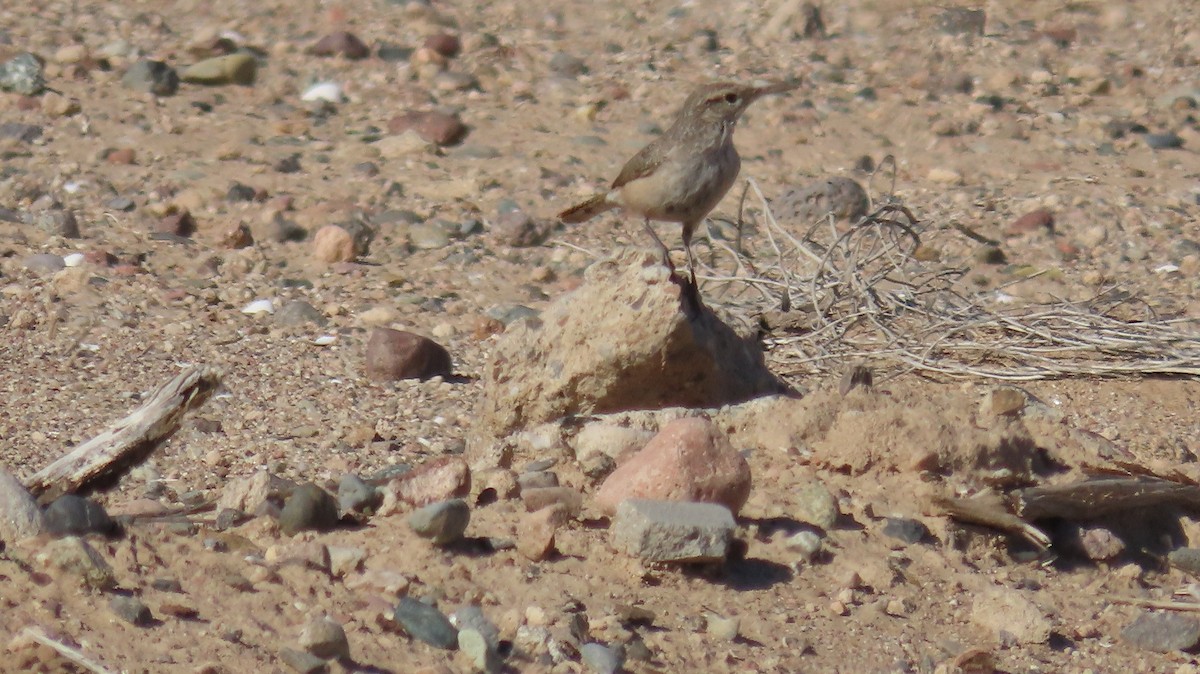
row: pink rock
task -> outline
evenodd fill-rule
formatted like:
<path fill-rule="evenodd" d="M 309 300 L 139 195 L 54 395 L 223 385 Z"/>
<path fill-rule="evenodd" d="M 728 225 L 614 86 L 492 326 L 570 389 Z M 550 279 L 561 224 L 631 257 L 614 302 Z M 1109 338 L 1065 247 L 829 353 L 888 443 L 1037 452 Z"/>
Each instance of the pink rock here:
<path fill-rule="evenodd" d="M 161 233 L 170 234 L 182 237 L 190 237 L 196 230 L 196 222 L 188 210 L 180 210 L 169 214 L 160 219 L 156 226 L 156 231 Z"/>
<path fill-rule="evenodd" d="M 374 328 L 369 338 L 365 358 L 365 367 L 367 375 L 374 380 L 427 379 L 434 376 L 449 376 L 452 372 L 452 361 L 449 353 L 445 348 L 428 338 L 414 333 L 386 328 Z"/>
<path fill-rule="evenodd" d="M 457 36 L 445 33 L 439 33 L 427 37 L 424 43 L 424 46 L 447 58 L 455 58 L 461 51 L 461 41 Z"/>
<path fill-rule="evenodd" d="M 1046 230 L 1052 232 L 1054 228 L 1055 219 L 1052 213 L 1044 209 L 1038 209 L 1029 212 L 1016 219 L 1008 227 L 1006 232 L 1010 235 L 1017 235 L 1039 230 Z"/>
<path fill-rule="evenodd" d="M 427 463 L 391 481 L 388 487 L 398 501 L 417 507 L 454 498 L 467 496 L 470 491 L 471 478 L 468 466 L 460 457 L 444 457 Z"/>
<path fill-rule="evenodd" d="M 405 113 L 392 118 L 388 123 L 388 129 L 393 134 L 399 135 L 410 129 L 415 130 L 421 138 L 428 142 L 443 146 L 456 144 L 465 136 L 468 130 L 465 124 L 455 115 L 438 112 L 414 112 Z"/>
<path fill-rule="evenodd" d="M 618 504 L 630 498 L 643 499 L 708 502 L 726 505 L 735 515 L 750 497 L 751 475 L 749 465 L 711 421 L 705 418 L 692 417 L 671 421 L 639 452 L 615 470 L 604 482 L 596 494 L 596 502 L 608 514 L 614 513 Z"/>
<path fill-rule="evenodd" d="M 330 264 L 341 262 L 348 262 L 354 260 L 356 255 L 354 239 L 350 232 L 337 225 L 326 225 L 317 231 L 313 238 L 313 250 L 315 257 L 321 261 Z"/>
<path fill-rule="evenodd" d="M 570 520 L 570 515 L 566 506 L 561 504 L 555 504 L 525 515 L 519 524 L 517 530 L 517 548 L 520 553 L 532 561 L 542 561 L 555 550 L 555 531 Z"/>
<path fill-rule="evenodd" d="M 321 38 L 312 48 L 313 53 L 320 56 L 327 56 L 342 55 L 350 59 L 362 59 L 370 55 L 370 48 L 355 35 L 345 31 L 336 31 Z"/>

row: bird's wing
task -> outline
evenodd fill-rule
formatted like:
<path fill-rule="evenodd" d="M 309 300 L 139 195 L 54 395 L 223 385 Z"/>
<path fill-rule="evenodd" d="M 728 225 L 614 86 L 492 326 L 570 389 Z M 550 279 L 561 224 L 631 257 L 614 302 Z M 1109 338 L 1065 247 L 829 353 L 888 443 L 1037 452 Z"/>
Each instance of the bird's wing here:
<path fill-rule="evenodd" d="M 611 185 L 612 189 L 619 188 L 633 181 L 653 173 L 663 162 L 666 154 L 663 150 L 663 137 L 660 137 L 643 148 L 626 163 L 620 173 Z"/>

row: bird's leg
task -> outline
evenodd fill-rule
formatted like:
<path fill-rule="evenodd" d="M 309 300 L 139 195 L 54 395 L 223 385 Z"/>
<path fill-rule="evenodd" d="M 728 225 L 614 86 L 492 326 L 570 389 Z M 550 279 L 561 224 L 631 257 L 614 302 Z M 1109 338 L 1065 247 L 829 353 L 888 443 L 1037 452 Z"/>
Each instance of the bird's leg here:
<path fill-rule="evenodd" d="M 695 263 L 691 247 L 691 242 L 694 231 L 698 223 L 685 223 L 683 227 L 682 237 L 686 255 L 687 265 L 690 276 L 690 281 L 692 285 L 698 287 L 695 268 Z"/>
<path fill-rule="evenodd" d="M 682 235 L 687 261 L 690 282 L 683 285 L 685 305 L 685 310 L 689 318 L 697 318 L 703 305 L 698 286 L 695 269 L 695 263 L 691 247 L 691 242 L 694 231 L 699 223 L 695 222 L 684 223 Z"/>
<path fill-rule="evenodd" d="M 650 218 L 644 219 L 644 227 L 658 246 L 663 256 L 663 264 L 669 269 L 672 276 L 675 274 L 676 269 L 670 257 L 670 252 L 668 248 L 654 230 L 650 223 Z"/>

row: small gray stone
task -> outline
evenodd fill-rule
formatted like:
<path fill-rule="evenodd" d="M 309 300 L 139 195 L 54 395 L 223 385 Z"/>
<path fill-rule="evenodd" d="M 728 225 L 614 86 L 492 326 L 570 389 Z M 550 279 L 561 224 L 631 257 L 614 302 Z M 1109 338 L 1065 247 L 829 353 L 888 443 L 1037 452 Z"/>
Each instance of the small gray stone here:
<path fill-rule="evenodd" d="M 495 649 L 479 631 L 469 628 L 459 630 L 457 637 L 458 649 L 467 655 L 477 670 L 483 672 L 499 672 L 503 664 Z"/>
<path fill-rule="evenodd" d="M 344 513 L 362 513 L 375 511 L 383 503 L 383 494 L 379 489 L 363 480 L 356 475 L 348 473 L 341 478 L 338 487 L 338 503 L 340 511 Z"/>
<path fill-rule="evenodd" d="M 517 247 L 531 247 L 540 245 L 547 240 L 555 227 L 555 223 L 547 220 L 536 219 L 512 203 L 509 208 L 502 208 L 495 219 L 492 226 L 492 233 L 498 242 L 508 246 Z"/>
<path fill-rule="evenodd" d="M 27 143 L 31 143 L 42 135 L 43 128 L 38 125 L 15 122 L 7 122 L 0 125 L 0 138 L 12 138 Z"/>
<path fill-rule="evenodd" d="M 614 649 L 595 642 L 590 642 L 582 645 L 579 650 L 582 661 L 596 674 L 615 674 L 621 670 L 622 662 L 621 654 Z"/>
<path fill-rule="evenodd" d="M 470 629 L 477 631 L 494 647 L 499 643 L 500 632 L 498 627 L 488 619 L 479 605 L 468 604 L 455 611 L 450 620 L 459 630 Z"/>
<path fill-rule="evenodd" d="M 395 619 L 410 636 L 438 648 L 453 650 L 457 645 L 457 631 L 447 618 L 436 608 L 408 596 L 401 598 L 394 612 Z"/>
<path fill-rule="evenodd" d="M 712 562 L 724 560 L 736 525 L 731 510 L 718 504 L 630 499 L 618 504 L 613 527 L 614 545 L 628 553 L 650 562 Z"/>
<path fill-rule="evenodd" d="M 582 59 L 563 52 L 556 52 L 551 58 L 549 64 L 549 69 L 556 74 L 573 79 L 582 74 L 587 73 L 588 69 L 585 63 Z"/>
<path fill-rule="evenodd" d="M 837 500 L 829 490 L 819 481 L 815 480 L 802 485 L 797 491 L 798 506 L 795 516 L 799 521 L 815 526 L 826 531 L 833 527 L 840 514 Z"/>
<path fill-rule="evenodd" d="M 866 214 L 871 202 L 864 188 L 856 181 L 850 178 L 839 176 L 833 176 L 809 184 L 804 187 L 790 190 L 772 203 L 774 214 L 782 221 L 787 221 L 802 225 L 810 225 L 821 221 L 831 213 L 838 219 L 854 222 Z"/>
<path fill-rule="evenodd" d="M 1149 133 L 1144 136 L 1145 141 L 1150 148 L 1155 149 L 1176 149 L 1181 148 L 1184 144 L 1183 138 L 1174 133 Z"/>
<path fill-rule="evenodd" d="M 449 245 L 451 241 L 451 236 L 448 228 L 437 222 L 422 222 L 413 224 L 409 228 L 409 239 L 412 246 L 418 250 L 439 250 Z"/>
<path fill-rule="evenodd" d="M 129 88 L 159 96 L 171 96 L 177 92 L 179 84 L 179 77 L 176 71 L 170 66 L 163 62 L 151 60 L 140 60 L 132 65 L 122 77 L 122 83 Z"/>
<path fill-rule="evenodd" d="M 412 512 L 408 519 L 410 527 L 420 536 L 431 539 L 434 544 L 442 546 L 456 542 L 462 538 L 470 519 L 470 508 L 463 499 L 451 499 L 422 507 Z"/>
<path fill-rule="evenodd" d="M 366 556 L 366 552 L 362 548 L 338 546 L 327 546 L 330 572 L 334 577 L 342 578 L 360 568 Z"/>
<path fill-rule="evenodd" d="M 559 481 L 556 473 L 548 471 L 523 472 L 516 478 L 522 490 L 527 489 L 553 487 L 559 486 Z"/>
<path fill-rule="evenodd" d="M 47 507 L 44 513 L 47 531 L 57 536 L 80 535 L 94 533 L 109 535 L 115 531 L 116 524 L 98 502 L 72 494 L 67 494 L 58 498 Z"/>
<path fill-rule="evenodd" d="M 801 531 L 787 538 L 785 545 L 788 549 L 798 553 L 804 563 L 810 562 L 816 554 L 820 552 L 822 545 L 821 537 L 812 531 Z"/>
<path fill-rule="evenodd" d="M 44 517 L 32 496 L 16 478 L 0 467 L 0 548 L 38 535 L 45 529 Z"/>
<path fill-rule="evenodd" d="M 307 302 L 302 300 L 293 300 L 282 307 L 275 313 L 275 319 L 280 325 L 299 326 L 311 323 L 320 326 L 325 325 L 328 321 L 324 314 Z"/>
<path fill-rule="evenodd" d="M 1169 552 L 1168 559 L 1170 565 L 1192 575 L 1200 576 L 1200 548 L 1180 548 Z"/>
<path fill-rule="evenodd" d="M 23 265 L 26 269 L 39 275 L 51 275 L 65 268 L 65 263 L 62 257 L 58 255 L 47 253 L 37 253 L 25 257 L 23 261 Z"/>
<path fill-rule="evenodd" d="M 915 544 L 920 542 L 930 535 L 928 528 L 920 521 L 908 518 L 888 518 L 883 530 L 884 535 L 897 539 L 907 544 Z"/>
<path fill-rule="evenodd" d="M 940 32 L 950 35 L 976 36 L 983 35 L 986 21 L 986 14 L 984 10 L 961 7 L 953 7 L 945 10 L 936 18 L 935 23 Z"/>
<path fill-rule="evenodd" d="M 127 622 L 136 626 L 147 626 L 154 620 L 149 608 L 136 597 L 118 595 L 110 601 L 109 607 L 112 612 Z"/>
<path fill-rule="evenodd" d="M 333 497 L 314 484 L 306 483 L 298 486 L 285 503 L 279 517 L 280 530 L 286 535 L 293 535 L 304 530 L 328 531 L 336 527 L 338 520 L 337 503 Z"/>
<path fill-rule="evenodd" d="M 226 201 L 233 203 L 244 202 L 251 202 L 256 199 L 258 192 L 254 187 L 235 181 L 229 187 L 226 194 Z"/>
<path fill-rule="evenodd" d="M 20 95 L 33 96 L 40 94 L 45 89 L 45 82 L 42 62 L 36 55 L 26 52 L 18 55 L 0 65 L 0 89 L 11 91 Z"/>
<path fill-rule="evenodd" d="M 111 210 L 125 212 L 132 211 L 136 206 L 132 199 L 125 197 L 115 197 L 106 202 L 105 207 Z"/>
<path fill-rule="evenodd" d="M 474 143 L 469 144 L 465 144 L 454 152 L 453 156 L 471 159 L 478 159 L 483 160 L 499 158 L 502 154 L 496 147 Z"/>
<path fill-rule="evenodd" d="M 78 220 L 73 212 L 65 210 L 51 210 L 43 212 L 26 214 L 24 220 L 52 235 L 62 236 L 66 238 L 80 238 L 81 234 Z"/>
<path fill-rule="evenodd" d="M 539 316 L 541 312 L 523 305 L 512 305 L 510 306 L 501 306 L 493 307 L 485 311 L 485 315 L 499 321 L 507 326 L 519 320 L 527 318 L 535 318 Z"/>
<path fill-rule="evenodd" d="M 734 641 L 739 636 L 740 628 L 740 619 L 736 617 L 727 617 L 709 613 L 706 617 L 706 630 L 709 635 L 720 641 Z"/>
<path fill-rule="evenodd" d="M 1141 615 L 1121 632 L 1123 639 L 1144 650 L 1162 653 L 1193 648 L 1200 640 L 1200 620 L 1190 616 L 1168 612 L 1161 613 L 1147 612 Z"/>
<path fill-rule="evenodd" d="M 349 644 L 344 629 L 341 624 L 323 615 L 312 620 L 302 628 L 298 644 L 306 651 L 324 660 L 350 658 Z"/>
<path fill-rule="evenodd" d="M 280 651 L 280 660 L 292 670 L 301 674 L 324 674 L 330 670 L 325 660 L 304 651 L 285 648 Z"/>

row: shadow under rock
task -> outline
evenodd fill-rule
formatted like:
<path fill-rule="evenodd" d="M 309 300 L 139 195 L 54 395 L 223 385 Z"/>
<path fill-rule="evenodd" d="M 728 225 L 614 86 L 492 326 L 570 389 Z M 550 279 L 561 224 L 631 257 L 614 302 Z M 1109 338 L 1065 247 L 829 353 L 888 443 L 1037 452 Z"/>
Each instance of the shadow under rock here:
<path fill-rule="evenodd" d="M 794 578 L 794 573 L 788 566 L 763 559 L 751 558 L 729 559 L 722 568 L 720 573 L 712 580 L 716 583 L 738 591 L 766 590 L 777 584 L 790 582 Z"/>

